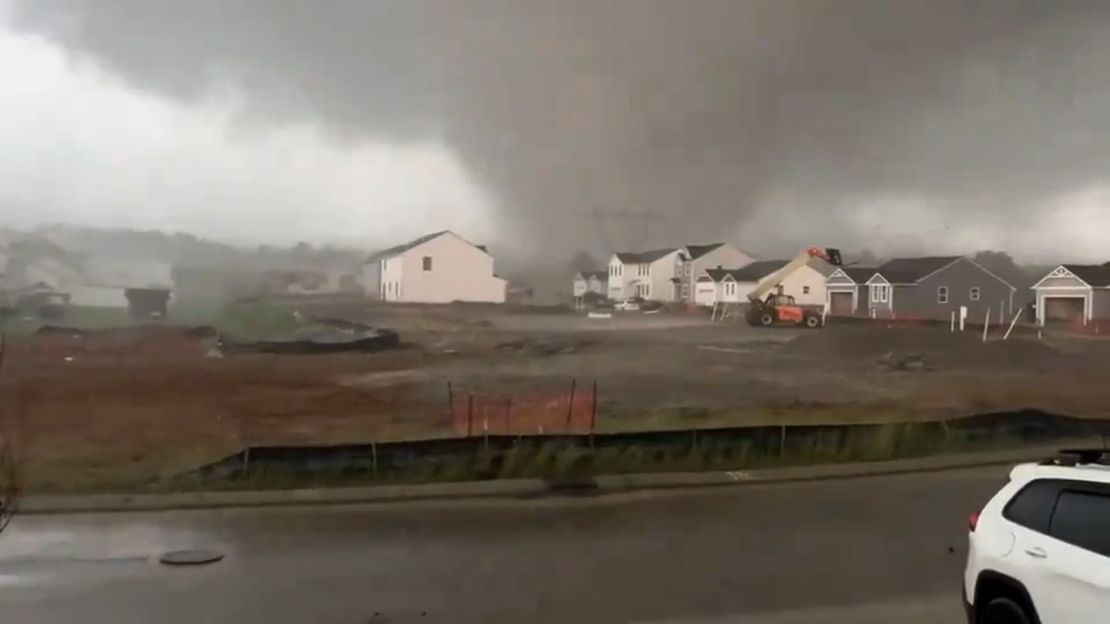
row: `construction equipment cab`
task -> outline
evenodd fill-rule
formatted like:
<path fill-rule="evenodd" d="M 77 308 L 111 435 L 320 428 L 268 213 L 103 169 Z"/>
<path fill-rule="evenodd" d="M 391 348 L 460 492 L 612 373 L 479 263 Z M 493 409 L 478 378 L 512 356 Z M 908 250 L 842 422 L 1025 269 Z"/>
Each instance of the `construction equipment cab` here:
<path fill-rule="evenodd" d="M 777 270 L 763 278 L 748 295 L 749 303 L 746 318 L 749 324 L 764 327 L 779 325 L 803 326 L 811 328 L 821 327 L 823 323 L 823 308 L 819 306 L 805 306 L 797 304 L 793 296 L 782 293 L 780 282 L 791 273 L 808 263 L 813 258 L 819 258 L 835 266 L 842 266 L 841 254 L 838 249 L 813 247 L 806 250 Z"/>

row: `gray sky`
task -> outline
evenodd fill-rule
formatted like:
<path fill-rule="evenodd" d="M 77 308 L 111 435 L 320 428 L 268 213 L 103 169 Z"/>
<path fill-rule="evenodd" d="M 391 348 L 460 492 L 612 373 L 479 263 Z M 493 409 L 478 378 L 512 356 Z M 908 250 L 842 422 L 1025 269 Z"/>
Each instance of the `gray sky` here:
<path fill-rule="evenodd" d="M 619 246 L 728 239 L 768 252 L 812 245 L 864 246 L 882 254 L 1006 248 L 1028 260 L 1107 260 L 1103 232 L 1110 231 L 1110 142 L 1104 140 L 1110 90 L 1110 3 L 1094 1 L 726 0 L 329 0 L 10 0 L 9 16 L 0 34 L 0 69 L 8 82 L 0 102 L 0 211 L 9 222 L 59 221 L 180 229 L 231 240 L 391 242 L 444 226 L 512 249 L 565 252 L 606 239 Z M 593 206 L 627 211 L 651 210 L 666 219 L 648 228 L 613 221 L 598 227 L 585 216 Z"/>

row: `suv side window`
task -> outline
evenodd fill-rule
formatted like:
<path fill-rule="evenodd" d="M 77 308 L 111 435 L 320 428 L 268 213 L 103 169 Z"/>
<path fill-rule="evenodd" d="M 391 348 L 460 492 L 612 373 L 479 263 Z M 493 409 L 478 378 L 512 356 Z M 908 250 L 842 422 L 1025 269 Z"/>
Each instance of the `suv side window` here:
<path fill-rule="evenodd" d="M 1061 481 L 1056 480 L 1042 479 L 1032 481 L 1016 494 L 1003 510 L 1002 515 L 1007 519 L 1026 528 L 1042 533 L 1048 533 L 1051 515 L 1058 495 L 1062 487 Z"/>
<path fill-rule="evenodd" d="M 1110 557 L 1110 496 L 1089 492 L 1064 490 L 1059 496 L 1051 521 L 1048 533 L 1055 538 L 1086 550 Z"/>

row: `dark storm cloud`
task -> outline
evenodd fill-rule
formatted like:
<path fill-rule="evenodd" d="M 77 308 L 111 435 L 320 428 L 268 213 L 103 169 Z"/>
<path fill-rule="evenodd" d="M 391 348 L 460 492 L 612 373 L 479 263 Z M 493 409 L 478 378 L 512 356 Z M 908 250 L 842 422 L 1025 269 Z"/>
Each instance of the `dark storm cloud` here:
<path fill-rule="evenodd" d="M 854 235 L 827 209 L 851 210 L 851 198 L 887 194 L 937 200 L 949 213 L 1007 212 L 1009 227 L 1019 227 L 1029 208 L 1048 195 L 1107 179 L 1110 143 L 1100 139 L 1110 101 L 1110 2 L 1038 1 L 690 0 L 402 0 L 392 1 L 192 0 L 25 0 L 17 6 L 16 23 L 99 60 L 138 86 L 190 101 L 229 81 L 246 90 L 249 123 L 313 119 L 339 140 L 443 140 L 499 199 L 507 224 L 540 243 L 567 246 L 591 226 L 580 216 L 592 206 L 661 212 L 671 238 L 714 238 L 752 216 L 769 195 L 786 191 L 795 199 L 793 218 L 821 219 L 821 231 L 843 241 Z M 809 245 L 803 234 L 761 232 L 762 239 Z"/>

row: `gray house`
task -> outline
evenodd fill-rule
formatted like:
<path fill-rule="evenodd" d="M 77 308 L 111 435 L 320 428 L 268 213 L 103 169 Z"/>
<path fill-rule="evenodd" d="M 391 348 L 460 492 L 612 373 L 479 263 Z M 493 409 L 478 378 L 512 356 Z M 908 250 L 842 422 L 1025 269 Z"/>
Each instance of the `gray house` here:
<path fill-rule="evenodd" d="M 933 320 L 949 320 L 955 312 L 957 320 L 963 310 L 970 322 L 981 323 L 989 310 L 993 319 L 1009 318 L 1016 312 L 1014 299 L 1016 288 L 969 258 L 960 256 L 944 257 L 896 258 L 878 267 L 866 281 L 866 304 L 859 307 L 870 317 Z"/>
<path fill-rule="evenodd" d="M 851 267 L 838 267 L 826 278 L 826 307 L 831 315 L 846 316 L 855 315 L 866 309 L 869 298 L 868 280 L 877 272 L 877 268 Z"/>
<path fill-rule="evenodd" d="M 1072 264 L 1060 265 L 1031 287 L 1035 293 L 1034 308 L 1037 323 L 1041 325 L 1048 323 L 1076 323 L 1086 325 L 1092 321 L 1110 319 L 1110 263 L 1102 265 L 1082 265 Z"/>

